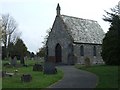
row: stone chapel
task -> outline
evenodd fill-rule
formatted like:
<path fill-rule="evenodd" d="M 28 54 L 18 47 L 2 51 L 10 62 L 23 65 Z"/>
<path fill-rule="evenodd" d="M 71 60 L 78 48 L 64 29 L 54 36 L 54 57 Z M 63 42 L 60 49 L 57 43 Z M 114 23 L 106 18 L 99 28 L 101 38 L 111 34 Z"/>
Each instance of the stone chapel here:
<path fill-rule="evenodd" d="M 101 27 L 98 23 L 97 21 L 86 19 L 76 17 L 65 15 L 61 15 L 60 11 L 61 9 L 58 3 L 56 10 L 57 16 L 56 14 L 55 20 L 53 24 L 52 28 L 49 34 L 47 41 L 47 50 L 46 48 L 47 54 L 47 60 L 52 61 L 56 63 L 71 64 L 80 63 L 78 64 L 83 64 L 85 63 L 85 59 L 87 56 L 90 60 L 90 63 L 93 64 L 98 64 L 103 63 L 103 61 L 101 55 L 101 49 L 102 41 L 104 37 L 105 34 Z"/>

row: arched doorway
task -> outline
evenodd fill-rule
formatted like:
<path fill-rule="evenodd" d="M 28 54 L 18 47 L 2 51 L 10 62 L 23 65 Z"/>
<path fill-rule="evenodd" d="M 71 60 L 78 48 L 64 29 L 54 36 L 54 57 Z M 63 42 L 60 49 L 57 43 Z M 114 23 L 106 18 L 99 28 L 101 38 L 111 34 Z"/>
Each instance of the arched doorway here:
<path fill-rule="evenodd" d="M 57 44 L 55 48 L 55 53 L 56 63 L 63 61 L 62 60 L 62 52 L 60 44 Z"/>

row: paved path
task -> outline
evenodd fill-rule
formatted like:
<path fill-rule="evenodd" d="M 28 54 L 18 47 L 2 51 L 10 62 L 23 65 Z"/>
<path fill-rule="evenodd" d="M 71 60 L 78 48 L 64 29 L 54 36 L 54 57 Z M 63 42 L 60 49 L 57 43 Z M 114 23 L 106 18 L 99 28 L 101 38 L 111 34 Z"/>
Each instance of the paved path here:
<path fill-rule="evenodd" d="M 62 71 L 63 69 L 64 75 L 63 79 L 54 84 L 47 88 L 95 88 L 96 86 L 97 80 L 97 76 L 91 73 L 77 69 L 73 66 L 59 66 L 58 69 L 59 67 Z"/>

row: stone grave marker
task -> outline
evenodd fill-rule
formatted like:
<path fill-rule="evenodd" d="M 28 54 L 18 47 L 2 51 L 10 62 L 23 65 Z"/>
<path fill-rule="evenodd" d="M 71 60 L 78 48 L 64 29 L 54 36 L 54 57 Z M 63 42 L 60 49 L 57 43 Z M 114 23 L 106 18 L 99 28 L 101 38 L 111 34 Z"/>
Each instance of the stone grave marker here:
<path fill-rule="evenodd" d="M 15 57 L 11 59 L 11 65 L 15 67 L 17 63 L 17 58 Z"/>
<path fill-rule="evenodd" d="M 10 63 L 7 62 L 2 65 L 4 66 L 10 66 Z"/>
<path fill-rule="evenodd" d="M 29 74 L 23 74 L 21 77 L 21 81 L 24 82 L 30 82 L 32 80 L 32 76 Z"/>
<path fill-rule="evenodd" d="M 2 77 L 5 77 L 6 75 L 6 71 L 2 71 L 1 74 L 2 72 Z"/>
<path fill-rule="evenodd" d="M 43 66 L 39 64 L 35 64 L 33 67 L 33 71 L 43 71 Z"/>
<path fill-rule="evenodd" d="M 44 65 L 44 74 L 56 74 L 57 72 L 57 70 L 55 66 L 55 63 L 51 62 L 45 62 Z"/>
<path fill-rule="evenodd" d="M 0 73 L 2 77 L 7 77 L 7 76 L 11 77 L 15 74 L 13 73 L 8 72 L 4 71 L 1 71 Z"/>

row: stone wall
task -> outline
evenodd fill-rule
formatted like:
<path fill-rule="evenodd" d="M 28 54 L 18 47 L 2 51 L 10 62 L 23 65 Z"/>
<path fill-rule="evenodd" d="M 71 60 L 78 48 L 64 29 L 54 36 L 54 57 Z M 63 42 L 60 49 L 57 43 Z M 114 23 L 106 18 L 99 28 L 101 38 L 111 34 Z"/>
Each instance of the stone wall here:
<path fill-rule="evenodd" d="M 87 44 L 74 44 L 74 53 L 77 58 L 77 63 L 84 64 L 84 61 L 86 57 L 90 58 L 91 65 L 92 64 L 98 64 L 103 63 L 103 61 L 101 55 L 101 45 L 97 45 Z M 81 56 L 80 53 L 80 46 L 83 45 L 84 49 L 84 56 Z M 96 56 L 93 55 L 93 49 L 94 45 L 96 48 Z"/>
<path fill-rule="evenodd" d="M 49 56 L 52 57 L 50 56 L 55 57 L 55 48 L 58 43 L 60 44 L 62 51 L 62 63 L 68 64 L 67 63 L 68 49 L 68 45 L 73 42 L 71 41 L 70 37 L 66 31 L 66 27 L 62 21 L 62 19 L 61 18 L 57 16 L 54 22 L 53 27 L 49 35 L 48 42 L 47 41 L 48 51 L 48 58 Z"/>
<path fill-rule="evenodd" d="M 52 56 L 53 62 L 55 61 L 55 48 L 58 43 L 60 44 L 62 51 L 62 63 L 67 64 L 71 63 L 72 62 L 73 62 L 73 61 L 69 61 L 71 60 L 68 60 L 73 58 L 77 60 L 74 61 L 75 62 L 77 63 L 84 64 L 84 59 L 87 57 L 89 57 L 91 61 L 92 64 L 103 63 L 101 56 L 101 45 L 85 44 L 73 44 L 73 41 L 71 37 L 67 31 L 68 30 L 66 26 L 62 20 L 60 16 L 56 16 L 55 21 L 54 21 L 52 29 L 50 33 L 49 32 L 48 42 L 47 40 L 48 52 L 48 57 L 51 57 L 47 59 L 49 60 L 50 58 L 50 61 Z M 80 46 L 83 45 L 84 49 L 84 56 L 81 56 L 80 53 Z M 93 49 L 94 45 L 96 48 L 96 56 L 93 55 Z M 73 49 L 72 51 L 71 46 L 72 44 Z M 71 57 L 72 56 L 74 57 Z"/>

